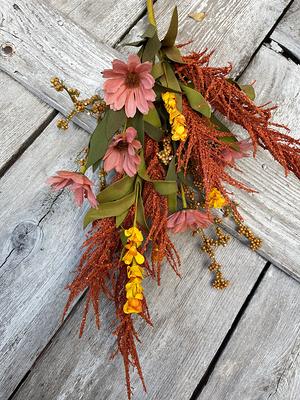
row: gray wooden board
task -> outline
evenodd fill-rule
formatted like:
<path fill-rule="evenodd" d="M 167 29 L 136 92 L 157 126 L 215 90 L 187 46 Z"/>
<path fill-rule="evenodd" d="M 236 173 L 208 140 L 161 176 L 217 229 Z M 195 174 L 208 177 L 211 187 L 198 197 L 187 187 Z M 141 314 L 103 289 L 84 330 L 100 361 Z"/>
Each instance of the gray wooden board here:
<path fill-rule="evenodd" d="M 0 86 L 1 92 L 6 95 L 0 95 L 1 138 L 0 155 L 0 169 L 19 152 L 20 148 L 24 145 L 39 128 L 43 124 L 54 117 L 53 109 L 45 104 L 42 100 L 33 95 L 20 84 L 2 71 L 0 71 Z M 144 0 L 130 0 L 122 3 L 109 0 L 103 0 L 96 2 L 93 0 L 78 1 L 68 0 L 53 0 L 48 3 L 57 9 L 84 28 L 93 36 L 97 39 L 104 41 L 108 44 L 114 46 L 120 38 L 131 26 L 145 8 L 145 4 Z M 1 22 L 4 17 L 4 8 L 1 3 L 5 3 L 6 7 L 10 6 L 11 11 L 16 13 L 16 9 L 12 8 L 12 4 L 22 4 L 17 2 L 9 2 L 5 0 L 0 0 L 1 5 L 0 10 Z M 0 47 L 7 42 L 15 44 L 15 38 L 13 36 L 10 38 L 5 37 L 0 26 Z M 50 88 L 49 80 L 51 76 L 48 74 L 44 83 Z M 65 19 L 58 18 L 56 22 L 61 25 Z M 6 57 L 5 62 L 10 63 L 10 57 Z M 0 51 L 0 58 L 4 57 L 4 53 Z M 58 70 L 51 72 L 54 74 L 58 73 Z M 93 93 L 96 87 L 93 87 L 91 91 Z M 98 70 L 98 78 L 100 75 L 100 70 Z M 15 76 L 19 71 L 14 71 Z M 34 62 L 39 63 L 38 58 Z"/>
<path fill-rule="evenodd" d="M 4 6 L 2 11 L 3 17 L 2 33 L 5 41 L 14 43 L 17 50 L 11 58 L 0 57 L 0 68 L 12 76 L 43 100 L 63 113 L 68 112 L 70 105 L 66 95 L 54 91 L 48 84 L 49 76 L 56 75 L 60 76 L 72 85 L 76 84 L 84 94 L 90 93 L 101 86 L 101 77 L 99 73 L 109 62 L 114 57 L 120 55 L 105 45 L 101 45 L 91 36 L 70 21 L 48 7 L 42 2 L 31 5 L 24 0 L 13 1 L 9 0 Z M 194 38 L 195 48 L 208 46 L 219 48 L 214 62 L 233 61 L 236 65 L 236 73 L 240 72 L 247 64 L 254 51 L 277 20 L 287 4 L 288 0 L 266 0 L 262 6 L 261 1 L 236 0 L 205 3 L 198 0 L 191 3 L 184 1 L 178 1 L 180 20 L 180 27 L 179 42 Z M 170 16 L 174 5 L 170 2 L 158 1 L 155 6 L 159 25 L 164 31 L 169 23 Z M 207 18 L 201 23 L 196 22 L 188 16 L 191 12 L 201 9 L 207 13 Z M 95 125 L 91 119 L 83 116 L 76 121 L 85 129 L 91 130 Z M 145 20 L 134 28 L 134 35 L 144 32 Z M 26 26 L 25 32 L 22 26 Z"/>
<path fill-rule="evenodd" d="M 199 396 L 199 400 L 235 400 L 239 399 L 248 400 L 259 400 L 263 399 L 276 400 L 298 400 L 300 391 L 300 287 L 298 283 L 290 278 L 278 269 L 271 267 L 267 272 L 231 339 L 227 345 L 203 391 Z"/>
<path fill-rule="evenodd" d="M 1 371 L 0 376 L 0 399 L 6 399 L 11 393 L 30 367 L 60 325 L 61 315 L 67 294 L 64 288 L 72 277 L 72 271 L 77 263 L 80 255 L 80 247 L 84 237 L 82 226 L 82 217 L 87 208 L 81 209 L 76 208 L 72 197 L 67 190 L 61 193 L 51 192 L 45 182 L 47 177 L 54 174 L 57 169 L 74 169 L 73 158 L 86 143 L 87 133 L 73 126 L 67 134 L 58 133 L 56 128 L 51 124 L 29 148 L 1 180 L 0 193 L 0 212 L 1 218 L 0 243 L 0 338 Z"/>
<path fill-rule="evenodd" d="M 241 212 L 245 217 L 247 223 L 263 240 L 263 245 L 260 254 L 300 280 L 300 211 L 299 207 L 300 199 L 300 186 L 299 181 L 292 173 L 285 177 L 282 167 L 274 161 L 268 152 L 261 149 L 258 153 L 256 159 L 248 158 L 238 161 L 238 166 L 243 172 L 233 172 L 233 176 L 241 180 L 260 193 L 250 195 L 241 191 L 233 190 L 241 207 Z M 241 78 L 244 83 L 256 79 L 257 104 L 262 104 L 271 99 L 280 107 L 274 112 L 273 120 L 289 125 L 291 130 L 290 135 L 300 138 L 300 95 L 298 82 L 300 81 L 300 67 L 263 45 Z"/>
<path fill-rule="evenodd" d="M 148 278 L 145 282 L 145 292 L 154 324 L 153 329 L 136 317 L 138 329 L 142 343 L 138 348 L 147 386 L 148 393 L 144 394 L 136 374 L 133 375 L 133 399 L 188 400 L 207 368 L 263 267 L 264 261 L 234 238 L 227 248 L 220 250 L 218 259 L 223 264 L 224 272 L 232 281 L 232 286 L 222 292 L 211 289 L 204 255 L 199 252 L 196 238 L 190 239 L 186 234 L 176 238 L 176 244 L 182 255 L 182 279 L 178 278 L 168 266 L 164 266 L 161 287 Z M 121 357 L 117 356 L 113 361 L 109 359 L 115 348 L 115 338 L 111 336 L 114 326 L 114 307 L 106 302 L 102 302 L 103 309 L 101 331 L 96 330 L 91 312 L 87 322 L 87 330 L 82 338 L 78 339 L 78 331 L 83 309 L 83 304 L 77 307 L 31 370 L 30 374 L 15 396 L 13 400 L 38 399 L 53 400 L 82 400 L 122 400 L 127 398 Z"/>
<path fill-rule="evenodd" d="M 74 143 L 67 149 L 65 144 L 57 139 L 59 135 L 53 122 L 49 127 L 45 134 L 23 155 L 5 179 L 6 186 L 1 186 L 4 202 L 12 207 L 10 213 L 16 215 L 20 212 L 24 212 L 17 222 L 9 216 L 2 220 L 2 224 L 7 227 L 2 236 L 3 249 L 0 263 L 10 263 L 31 276 L 39 276 L 38 283 L 42 286 L 37 296 L 32 297 L 27 294 L 33 292 L 36 284 L 34 280 L 18 279 L 18 286 L 14 285 L 14 277 L 11 271 L 16 271 L 16 267 L 4 268 L 6 282 L 12 282 L 12 286 L 6 285 L 3 297 L 7 296 L 7 302 L 12 310 L 16 310 L 14 323 L 6 325 L 6 342 L 2 341 L 2 345 L 7 349 L 6 360 L 10 359 L 6 372 L 15 364 L 16 368 L 15 374 L 5 376 L 10 382 L 7 386 L 7 394 L 10 393 L 34 361 L 37 355 L 58 327 L 59 323 L 59 309 L 62 309 L 66 293 L 60 297 L 56 293 L 62 293 L 65 282 L 71 278 L 65 268 L 73 269 L 79 254 L 75 249 L 79 248 L 81 240 L 81 222 L 79 218 L 80 213 L 71 204 L 70 197 L 64 193 L 57 198 L 49 194 L 43 183 L 46 176 L 63 167 L 71 168 L 70 161 L 83 144 L 83 138 L 78 134 L 73 136 L 73 127 L 66 138 Z M 45 224 L 41 248 L 51 250 L 50 256 L 44 255 L 42 262 L 40 256 L 34 261 L 35 253 L 40 248 L 35 246 L 28 256 L 18 258 L 19 251 L 14 251 L 10 254 L 13 247 L 18 248 L 19 239 L 13 239 L 12 232 L 21 220 L 28 221 L 40 221 Z M 242 14 L 235 14 L 235 22 L 239 21 L 239 26 L 235 25 L 234 32 L 232 25 L 224 32 L 225 37 L 232 35 L 232 41 L 238 29 L 242 30 L 248 20 L 252 27 L 251 31 L 257 32 L 256 45 L 262 40 L 266 23 L 273 23 L 280 13 L 281 9 L 276 8 L 281 2 L 269 9 L 268 16 L 262 21 L 256 17 L 254 22 L 258 25 L 253 29 L 252 19 L 242 20 L 246 2 L 230 2 L 234 10 Z M 53 225 L 56 230 L 66 231 L 71 230 L 76 233 L 65 238 L 69 241 L 64 250 L 68 256 L 63 256 L 63 261 L 58 257 L 62 247 L 61 236 L 52 235 Z M 25 192 L 25 188 L 29 187 L 27 183 L 33 171 L 38 175 L 37 169 L 40 175 L 33 192 L 29 189 Z M 53 271 L 62 276 L 61 280 L 47 278 L 47 268 L 40 269 L 40 262 L 44 265 L 50 265 Z M 18 185 L 18 193 L 27 193 L 21 205 L 17 202 L 13 205 L 16 195 L 8 189 Z M 227 16 L 227 21 L 231 21 L 231 12 L 226 3 L 222 10 Z M 182 21 L 188 26 L 194 23 L 197 31 L 199 24 L 187 17 Z M 240 54 L 237 50 L 236 55 L 231 54 L 231 59 L 239 60 Z M 249 57 L 243 61 L 245 65 L 254 49 L 248 46 Z M 213 25 L 205 27 L 210 31 L 211 35 L 215 35 Z M 50 160 L 43 149 L 51 149 Z M 223 16 L 220 10 L 220 2 L 218 2 L 218 15 Z M 66 212 L 69 216 L 62 222 L 62 217 Z M 199 2 L 194 5 L 198 7 L 204 3 Z M 20 188 L 20 182 L 24 181 L 24 187 Z M 19 321 L 19 329 L 16 328 L 16 321 Z M 54 207 L 50 206 L 55 198 Z M 56 161 L 54 153 L 59 157 Z M 244 9 L 239 7 L 244 3 Z M 67 22 L 62 25 L 68 27 Z M 47 220 L 51 216 L 51 222 Z M 88 58 L 90 53 L 86 52 Z"/>
<path fill-rule="evenodd" d="M 300 0 L 294 0 L 291 6 L 274 31 L 271 35 L 271 39 L 272 39 L 289 50 L 292 54 L 300 60 L 300 6 Z"/>

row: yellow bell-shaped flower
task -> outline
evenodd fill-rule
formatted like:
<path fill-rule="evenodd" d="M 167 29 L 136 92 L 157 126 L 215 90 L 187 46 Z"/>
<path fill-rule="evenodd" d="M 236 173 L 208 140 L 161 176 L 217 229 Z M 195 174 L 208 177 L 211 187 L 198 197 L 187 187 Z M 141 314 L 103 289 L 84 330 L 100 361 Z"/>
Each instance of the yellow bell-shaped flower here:
<path fill-rule="evenodd" d="M 123 308 L 124 313 L 128 314 L 133 313 L 141 313 L 142 311 L 142 301 L 138 299 L 132 298 L 133 299 L 128 299 L 124 305 Z"/>

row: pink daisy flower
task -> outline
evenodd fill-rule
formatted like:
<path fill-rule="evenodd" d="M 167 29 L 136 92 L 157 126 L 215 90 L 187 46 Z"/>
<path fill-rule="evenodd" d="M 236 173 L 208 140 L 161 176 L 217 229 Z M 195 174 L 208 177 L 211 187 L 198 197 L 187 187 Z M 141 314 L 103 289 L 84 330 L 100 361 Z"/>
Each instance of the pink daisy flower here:
<path fill-rule="evenodd" d="M 141 63 L 140 58 L 136 55 L 131 54 L 128 58 L 128 63 L 116 59 L 112 63 L 112 69 L 106 69 L 102 72 L 103 76 L 106 80 L 103 87 L 104 91 L 104 101 L 114 110 L 121 110 L 125 105 L 125 112 L 128 117 L 133 117 L 135 114 L 137 109 L 143 114 L 147 114 L 156 96 L 153 88 L 155 81 L 151 74 L 152 62 L 147 62 Z"/>
<path fill-rule="evenodd" d="M 93 182 L 88 178 L 84 175 L 80 173 L 65 171 L 56 171 L 57 176 L 53 176 L 47 179 L 47 183 L 50 184 L 53 190 L 57 191 L 66 187 L 68 187 L 74 193 L 75 201 L 78 206 L 82 205 L 84 198 L 87 198 L 92 208 L 93 207 L 97 207 L 97 200 L 92 190 Z"/>
<path fill-rule="evenodd" d="M 140 156 L 135 152 L 142 147 L 141 143 L 135 139 L 137 133 L 136 128 L 130 127 L 126 129 L 125 133 L 116 135 L 113 139 L 106 152 L 103 158 L 104 162 L 104 169 L 107 173 L 114 168 L 119 174 L 124 172 L 130 177 L 134 176 L 137 172 L 140 161 Z"/>
<path fill-rule="evenodd" d="M 185 210 L 178 211 L 168 217 L 167 226 L 173 233 L 183 232 L 189 229 L 195 230 L 199 228 L 206 228 L 212 223 L 212 219 L 208 213 L 197 211 L 199 210 L 187 209 L 183 209 Z"/>
<path fill-rule="evenodd" d="M 252 150 L 253 146 L 249 141 L 249 139 L 245 139 L 235 143 L 239 148 L 239 150 L 238 151 L 233 149 L 229 147 L 225 150 L 223 150 L 222 155 L 225 161 L 230 164 L 234 163 L 235 161 L 244 157 L 248 157 L 248 155 L 247 151 L 248 151 Z"/>

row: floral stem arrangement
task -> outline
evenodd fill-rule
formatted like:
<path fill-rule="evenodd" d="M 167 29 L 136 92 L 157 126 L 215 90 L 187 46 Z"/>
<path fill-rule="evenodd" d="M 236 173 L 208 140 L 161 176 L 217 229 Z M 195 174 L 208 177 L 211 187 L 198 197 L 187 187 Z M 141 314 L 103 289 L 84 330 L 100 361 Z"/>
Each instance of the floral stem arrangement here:
<path fill-rule="evenodd" d="M 102 294 L 114 303 L 116 318 L 115 332 L 117 348 L 124 361 L 128 399 L 132 395 L 130 381 L 130 366 L 135 367 L 146 390 L 136 347 L 138 336 L 134 326 L 135 319 L 140 318 L 152 326 L 146 299 L 145 280 L 151 278 L 160 284 L 162 266 L 165 259 L 179 276 L 180 257 L 169 235 L 190 230 L 200 243 L 201 249 L 210 260 L 209 269 L 213 275 L 212 286 L 217 289 L 224 289 L 229 285 L 216 258 L 216 249 L 227 244 L 230 238 L 221 228 L 223 218 L 233 218 L 238 232 L 247 239 L 252 250 L 257 250 L 262 243 L 244 223 L 236 201 L 228 190 L 229 185 L 249 192 L 253 191 L 230 175 L 230 169 L 237 169 L 236 161 L 251 154 L 255 156 L 258 146 L 268 150 L 283 167 L 286 174 L 290 171 L 300 178 L 300 142 L 283 133 L 287 127 L 270 122 L 272 107 L 255 105 L 253 85 L 242 85 L 228 77 L 232 67 L 209 67 L 210 54 L 206 51 L 182 55 L 180 49 L 184 46 L 175 44 L 178 28 L 178 15 L 175 7 L 168 30 L 163 40 L 159 39 L 151 0 L 147 0 L 149 25 L 139 41 L 131 44 L 139 48 L 138 53 L 129 55 L 128 61 L 114 60 L 111 69 L 102 70 L 104 96 L 95 95 L 88 99 L 81 100 L 78 90 L 69 88 L 56 77 L 51 82 L 57 91 L 67 91 L 75 107 L 66 118 L 58 121 L 58 127 L 66 130 L 71 119 L 78 113 L 87 112 L 98 118 L 98 124 L 90 139 L 89 144 L 76 172 L 61 171 L 47 180 L 55 191 L 67 187 L 74 193 L 75 201 L 80 206 L 86 198 L 91 206 L 84 218 L 84 227 L 90 226 L 75 279 L 68 285 L 69 297 L 65 309 L 65 314 L 75 299 L 86 291 L 86 301 L 80 331 L 82 336 L 89 307 L 93 307 L 97 328 L 100 324 L 99 303 Z M 226 124 L 226 120 L 239 124 L 249 134 L 247 139 L 239 139 Z M 89 168 L 99 175 L 98 194 L 93 191 L 94 183 L 85 174 Z"/>

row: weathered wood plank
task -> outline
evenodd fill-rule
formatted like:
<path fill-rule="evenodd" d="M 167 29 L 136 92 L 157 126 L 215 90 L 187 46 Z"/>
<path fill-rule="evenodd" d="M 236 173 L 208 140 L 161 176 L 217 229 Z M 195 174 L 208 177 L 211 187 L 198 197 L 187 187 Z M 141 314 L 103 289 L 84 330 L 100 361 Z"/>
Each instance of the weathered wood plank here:
<path fill-rule="evenodd" d="M 68 134 L 59 134 L 54 125 L 50 125 L 22 156 L 1 180 L 0 201 L 1 228 L 0 233 L 0 322 L 0 339 L 1 370 L 0 377 L 0 399 L 7 399 L 11 393 L 30 367 L 60 325 L 62 309 L 67 294 L 64 288 L 71 277 L 70 273 L 79 260 L 80 244 L 83 240 L 82 217 L 85 210 L 76 208 L 72 196 L 67 192 L 59 193 L 49 192 L 49 188 L 45 183 L 46 178 L 51 175 L 58 169 L 74 169 L 73 158 L 86 144 L 87 134 L 73 126 Z"/>
<path fill-rule="evenodd" d="M 51 5 L 65 16 L 72 20 L 79 26 L 83 28 L 91 35 L 109 45 L 114 46 L 126 32 L 136 21 L 140 19 L 141 15 L 145 12 L 146 4 L 145 0 L 128 0 L 124 1 L 106 0 L 97 1 L 93 0 L 47 0 L 47 4 Z"/>
<path fill-rule="evenodd" d="M 21 85 L 4 72 L 0 71 L 0 90 L 1 94 L 0 99 L 1 140 L 0 153 L 0 170 L 15 156 L 19 153 L 20 149 L 40 127 L 47 119 L 51 119 L 56 112 L 43 102 L 29 92 Z"/>
<path fill-rule="evenodd" d="M 258 194 L 249 195 L 241 191 L 234 191 L 241 207 L 242 213 L 245 217 L 246 221 L 263 240 L 263 246 L 260 253 L 269 260 L 299 280 L 300 276 L 300 212 L 299 208 L 300 196 L 300 188 L 299 181 L 292 173 L 286 178 L 281 166 L 273 160 L 267 151 L 259 150 L 256 159 L 248 158 L 237 162 L 243 172 L 231 174 L 259 192 Z M 300 95 L 297 83 L 300 79 L 300 67 L 270 49 L 263 46 L 250 64 L 242 78 L 243 83 L 256 79 L 257 104 L 262 104 L 271 99 L 280 106 L 274 113 L 273 120 L 286 124 L 290 127 L 292 136 L 300 138 L 299 130 L 300 124 Z"/>
<path fill-rule="evenodd" d="M 300 391 L 300 317 L 299 313 L 300 305 L 300 285 L 275 267 L 271 267 L 261 283 L 231 339 L 227 345 L 199 399 L 230 400 L 242 399 L 253 400 L 261 399 L 278 400 L 298 400 Z"/>
<path fill-rule="evenodd" d="M 19 81 L 39 97 L 64 114 L 69 108 L 69 102 L 64 94 L 54 92 L 48 85 L 49 76 L 58 75 L 72 84 L 76 84 L 83 93 L 89 93 L 101 86 L 100 70 L 104 68 L 110 60 L 119 54 L 104 45 L 99 45 L 90 35 L 40 2 L 32 8 L 25 0 L 20 0 L 16 3 L 10 0 L 4 7 L 2 11 L 4 18 L 2 30 L 5 41 L 14 43 L 18 49 L 8 62 L 6 58 L 0 58 L 0 67 L 9 74 Z M 229 1 L 213 2 L 205 6 L 205 10 L 208 16 L 203 23 L 198 23 L 187 16 L 189 13 L 204 6 L 202 1 L 198 0 L 192 3 L 178 1 L 181 29 L 180 27 L 179 42 L 195 38 L 194 47 L 217 47 L 218 51 L 214 61 L 218 62 L 233 61 L 236 67 L 235 72 L 239 73 L 247 64 L 256 47 L 260 44 L 266 34 L 276 21 L 287 4 L 288 0 L 265 1 L 263 5 L 257 0 Z M 173 6 L 170 2 L 158 1 L 156 5 L 156 12 L 159 26 L 165 30 L 168 25 L 171 12 Z M 76 121 L 84 128 L 88 130 L 94 127 L 91 119 L 81 118 Z M 140 34 L 144 30 L 145 20 L 134 29 L 134 34 Z M 25 23 L 27 30 L 23 29 Z M 16 4 L 14 8 L 12 3 Z"/>
<path fill-rule="evenodd" d="M 62 292 L 67 278 L 66 265 L 72 270 L 76 262 L 78 254 L 74 248 L 78 248 L 80 243 L 81 222 L 78 213 L 69 203 L 65 203 L 70 198 L 65 194 L 60 195 L 51 209 L 54 196 L 49 196 L 46 188 L 42 184 L 46 176 L 57 169 L 69 166 L 68 160 L 74 159 L 75 149 L 81 149 L 83 138 L 78 135 L 72 135 L 73 129 L 67 134 L 66 139 L 72 141 L 72 147 L 56 138 L 57 132 L 53 123 L 40 140 L 35 142 L 34 152 L 26 152 L 14 167 L 16 172 L 6 177 L 6 187 L 2 186 L 1 181 L 2 196 L 5 196 L 5 204 L 9 203 L 11 216 L 5 214 L 1 224 L 8 227 L 3 234 L 1 241 L 4 245 L 1 263 L 10 263 L 11 268 L 5 268 L 3 275 L 7 284 L 2 292 L 3 299 L 5 297 L 10 310 L 16 310 L 13 322 L 8 321 L 5 329 L 6 333 L 5 339 L 2 343 L 6 350 L 5 356 L 8 363 L 2 371 L 10 383 L 5 382 L 6 394 L 10 393 L 34 361 L 37 355 L 57 328 L 59 324 L 59 309 L 62 309 L 65 298 Z M 19 256 L 19 251 L 10 251 L 19 242 L 14 239 L 11 245 L 11 234 L 19 221 L 33 221 L 45 223 L 42 248 L 50 250 L 44 258 L 36 253 L 40 251 L 38 246 L 28 253 L 28 257 Z M 236 10 L 235 21 L 239 21 L 240 30 L 248 23 L 252 30 L 257 32 L 257 44 L 261 41 L 266 22 L 270 23 L 275 20 L 280 13 L 280 9 L 275 7 L 269 10 L 268 18 L 261 20 L 255 17 L 256 29 L 253 29 L 253 24 L 251 19 L 243 21 L 243 13 L 247 8 L 239 6 L 247 2 L 231 1 L 232 8 Z M 18 187 L 18 193 L 27 193 L 21 205 L 17 202 L 13 205 L 17 195 L 8 190 L 13 187 Z M 18 285 L 14 285 L 15 276 L 12 271 L 20 271 L 29 275 L 32 279 L 18 278 Z M 36 191 L 28 192 L 28 178 L 39 176 L 36 182 Z M 51 154 L 52 162 L 44 151 L 44 147 L 55 150 L 55 154 L 62 155 L 57 162 L 54 158 Z M 60 234 L 53 234 L 53 228 L 57 232 L 66 230 L 66 243 L 64 249 Z M 85 51 L 86 63 L 91 62 L 90 68 L 94 68 L 93 59 L 90 59 L 90 51 Z M 52 267 L 51 272 L 57 273 L 53 279 L 49 279 L 47 267 L 50 262 Z M 188 30 L 191 23 L 199 28 L 198 24 L 186 17 L 184 21 Z M 241 53 L 239 48 L 236 54 L 231 53 L 231 58 L 238 62 Z M 229 21 L 232 13 L 229 7 L 224 6 L 222 11 L 226 13 Z M 231 35 L 233 40 L 237 30 L 223 32 L 226 37 Z M 207 26 L 211 35 L 215 35 L 215 25 Z M 35 291 L 37 284 L 40 288 L 37 296 L 31 297 L 30 294 Z M 68 216 L 63 218 L 62 214 L 66 213 L 66 207 L 70 207 Z M 51 56 L 46 55 L 44 61 L 51 62 Z M 3 308 L 1 313 L 3 319 L 7 310 Z M 5 375 L 11 368 L 15 374 Z M 19 220 L 12 220 L 14 214 L 19 216 Z M 43 14 L 48 23 L 49 15 Z M 200 7 L 200 3 L 194 3 L 194 7 Z M 248 47 L 249 57 L 253 49 Z M 63 26 L 67 28 L 69 23 L 64 22 Z M 36 28 L 43 30 L 37 22 Z M 220 1 L 217 8 L 220 15 Z M 62 67 L 69 68 L 66 62 Z M 31 80 L 34 84 L 33 76 L 29 76 Z M 20 206 L 24 213 L 20 215 Z M 59 69 L 54 72 L 60 74 Z M 34 42 L 38 43 L 37 36 Z M 59 258 L 62 251 L 62 260 Z M 42 317 L 44 324 L 40 323 Z M 53 68 L 58 68 L 57 63 Z M 56 93 L 51 89 L 51 94 Z M 1 208 L 4 213 L 6 208 Z M 41 10 L 45 13 L 45 7 Z M 49 137 L 48 142 L 44 142 Z M 51 217 L 51 221 L 46 220 Z"/>
<path fill-rule="evenodd" d="M 285 15 L 271 35 L 271 39 L 283 46 L 288 50 L 296 57 L 300 60 L 300 23 L 299 25 L 300 17 L 300 0 L 295 0 Z"/>
<path fill-rule="evenodd" d="M 138 324 L 142 344 L 139 349 L 148 391 L 145 395 L 135 374 L 133 381 L 133 399 L 147 399 L 174 400 L 189 399 L 199 380 L 208 366 L 264 265 L 264 261 L 235 239 L 219 256 L 227 275 L 233 279 L 233 285 L 227 290 L 221 292 L 212 290 L 207 279 L 204 256 L 199 254 L 196 242 L 183 234 L 176 242 L 182 253 L 183 265 L 183 279 L 177 278 L 172 270 L 166 267 L 163 273 L 162 285 L 158 288 L 155 282 L 146 280 L 145 290 L 154 324 L 153 329 L 142 322 Z M 112 361 L 108 359 L 114 350 L 115 338 L 112 338 L 114 307 L 103 301 L 103 323 L 100 332 L 96 331 L 92 318 L 88 320 L 86 332 L 82 339 L 78 339 L 78 330 L 83 308 L 81 304 L 71 316 L 32 369 L 27 379 L 15 396 L 14 400 L 28 399 L 39 400 L 45 392 L 49 399 L 63 399 L 74 400 L 80 398 L 87 400 L 102 399 L 127 399 L 124 381 L 122 360 L 118 357 Z M 241 279 L 236 279 L 239 272 Z"/>
<path fill-rule="evenodd" d="M 0 170 L 14 157 L 27 142 L 33 139 L 40 126 L 46 124 L 48 120 L 53 118 L 54 114 L 52 108 L 48 106 L 41 100 L 34 96 L 17 82 L 1 71 L 0 76 L 0 85 L 1 93 L 5 92 L 5 96 L 0 96 L 1 136 L 0 159 Z M 122 35 L 124 35 L 145 8 L 144 0 L 129 0 L 123 3 L 106 0 L 99 2 L 92 0 L 81 1 L 65 0 L 51 0 L 50 4 L 84 28 L 93 36 L 98 40 L 103 41 L 113 46 L 117 43 Z M 0 47 L 7 41 L 3 36 L 1 36 Z M 49 75 L 44 83 L 49 86 Z M 61 24 L 63 20 L 58 19 L 56 23 Z M 10 42 L 15 43 L 15 38 L 11 38 Z M 0 54 L 0 58 L 4 57 L 3 50 Z M 10 57 L 7 57 L 7 62 L 10 63 Z M 1 8 L 0 15 L 4 12 Z M 19 73 L 15 70 L 14 74 Z"/>

